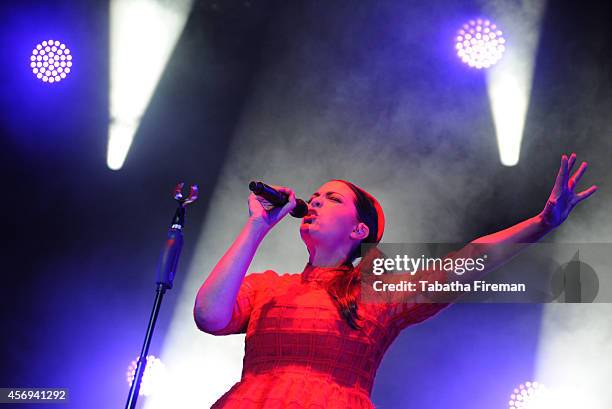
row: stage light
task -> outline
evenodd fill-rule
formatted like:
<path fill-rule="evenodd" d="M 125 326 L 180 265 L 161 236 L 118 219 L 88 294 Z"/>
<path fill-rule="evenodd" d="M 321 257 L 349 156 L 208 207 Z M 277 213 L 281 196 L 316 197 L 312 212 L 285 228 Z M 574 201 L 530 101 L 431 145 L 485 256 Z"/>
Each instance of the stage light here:
<path fill-rule="evenodd" d="M 487 89 L 496 132 L 500 161 L 505 166 L 513 166 L 518 165 L 532 83 L 534 62 L 540 35 L 541 21 L 545 5 L 545 0 L 532 0 L 528 2 L 489 2 L 484 8 L 484 12 L 488 15 L 494 15 L 498 24 L 504 26 L 504 33 L 510 33 L 511 42 L 505 50 L 503 59 L 493 66 L 486 70 Z"/>
<path fill-rule="evenodd" d="M 52 83 L 59 82 L 67 78 L 67 75 L 71 72 L 72 62 L 72 55 L 70 49 L 64 44 L 59 41 L 50 39 L 43 41 L 35 46 L 30 57 L 30 68 L 35 76 L 40 80 L 46 83 Z"/>
<path fill-rule="evenodd" d="M 152 355 L 148 355 L 146 367 L 142 379 L 139 392 L 139 396 L 150 396 L 155 393 L 156 393 L 162 388 L 165 383 L 166 374 L 166 370 L 165 366 L 160 359 Z M 138 358 L 133 360 L 129 366 L 126 373 L 126 380 L 130 388 L 134 379 L 138 361 Z"/>
<path fill-rule="evenodd" d="M 110 111 L 109 134 L 107 154 L 107 164 L 110 169 L 117 170 L 122 167 L 143 114 L 148 105 L 162 73 L 184 26 L 192 6 L 192 0 L 178 0 L 170 2 L 159 0 L 111 0 L 110 18 Z"/>
<path fill-rule="evenodd" d="M 496 63 L 501 59 L 505 49 L 505 41 L 502 31 L 498 28 L 496 24 L 486 19 L 473 19 L 466 23 L 458 30 L 456 40 L 455 47 L 457 54 L 461 61 L 473 68 L 479 69 L 488 68 Z"/>
<path fill-rule="evenodd" d="M 535 382 L 526 382 L 515 388 L 510 396 L 509 405 L 509 409 L 549 409 L 551 403 L 551 393 L 545 386 L 534 381 Z"/>

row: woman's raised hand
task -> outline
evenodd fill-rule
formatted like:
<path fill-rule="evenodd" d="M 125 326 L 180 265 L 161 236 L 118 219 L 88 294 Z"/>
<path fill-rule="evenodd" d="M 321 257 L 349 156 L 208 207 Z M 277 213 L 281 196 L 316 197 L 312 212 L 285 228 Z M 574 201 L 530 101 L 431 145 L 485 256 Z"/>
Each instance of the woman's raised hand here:
<path fill-rule="evenodd" d="M 284 217 L 296 207 L 296 200 L 295 193 L 288 187 L 271 185 L 274 189 L 287 195 L 288 197 L 288 202 L 282 207 L 275 207 L 267 200 L 252 193 L 249 195 L 248 204 L 250 217 L 250 221 L 262 228 L 269 230 Z"/>
<path fill-rule="evenodd" d="M 560 168 L 553 189 L 547 202 L 544 208 L 540 214 L 542 221 L 550 228 L 555 228 L 565 221 L 569 214 L 576 205 L 590 196 L 597 190 L 597 186 L 594 185 L 578 193 L 575 192 L 575 188 L 587 167 L 587 163 L 583 162 L 577 171 L 570 177 L 570 173 L 575 162 L 576 154 L 572 153 L 569 158 L 565 155 L 562 155 Z"/>

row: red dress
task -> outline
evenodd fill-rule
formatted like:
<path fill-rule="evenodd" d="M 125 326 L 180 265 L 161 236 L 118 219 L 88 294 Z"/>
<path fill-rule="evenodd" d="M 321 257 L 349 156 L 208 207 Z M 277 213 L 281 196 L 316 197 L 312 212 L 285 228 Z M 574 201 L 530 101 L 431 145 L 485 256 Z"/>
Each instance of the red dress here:
<path fill-rule="evenodd" d="M 358 311 L 362 330 L 354 330 L 341 317 L 335 304 L 323 286 L 330 277 L 339 273 L 338 268 L 320 268 L 307 264 L 302 274 L 278 274 L 271 270 L 246 276 L 241 286 L 230 323 L 224 329 L 210 333 L 217 335 L 246 333 L 242 377 L 210 409 L 302 409 L 345 408 L 374 409 L 370 398 L 375 374 L 385 352 L 403 328 L 431 317 L 447 305 L 427 303 L 418 304 L 400 303 L 359 304 Z"/>

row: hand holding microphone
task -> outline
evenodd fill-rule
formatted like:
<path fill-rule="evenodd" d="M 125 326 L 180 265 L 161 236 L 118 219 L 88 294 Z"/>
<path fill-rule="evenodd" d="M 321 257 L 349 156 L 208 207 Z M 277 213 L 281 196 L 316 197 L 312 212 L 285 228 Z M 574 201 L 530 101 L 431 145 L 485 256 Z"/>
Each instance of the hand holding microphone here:
<path fill-rule="evenodd" d="M 287 187 L 277 186 L 270 186 L 260 182 L 252 181 L 249 185 L 249 189 L 253 192 L 249 197 L 249 208 L 251 219 L 260 219 L 264 221 L 268 227 L 274 226 L 277 222 L 289 213 L 294 217 L 301 218 L 305 216 L 308 210 L 307 205 L 302 199 L 296 199 L 293 191 Z"/>

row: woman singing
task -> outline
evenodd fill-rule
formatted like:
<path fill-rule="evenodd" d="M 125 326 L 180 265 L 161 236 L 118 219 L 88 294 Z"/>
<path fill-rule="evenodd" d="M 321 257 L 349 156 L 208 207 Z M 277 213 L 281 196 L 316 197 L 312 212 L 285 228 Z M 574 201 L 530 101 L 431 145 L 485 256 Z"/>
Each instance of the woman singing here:
<path fill-rule="evenodd" d="M 242 378 L 211 407 L 217 409 L 292 408 L 296 409 L 349 408 L 373 409 L 370 397 L 376 372 L 385 352 L 403 328 L 430 318 L 449 303 L 359 303 L 360 267 L 366 256 L 356 265 L 362 243 L 378 243 L 382 238 L 385 221 L 382 208 L 374 197 L 352 183 L 341 180 L 332 180 L 322 185 L 308 201 L 308 214 L 300 224 L 300 234 L 309 252 L 309 259 L 301 274 L 278 274 L 271 270 L 245 275 L 259 245 L 269 231 L 296 206 L 294 191 L 284 187 L 275 187 L 290 198 L 283 208 L 273 208 L 268 201 L 251 194 L 249 198 L 249 218 L 239 235 L 212 271 L 199 290 L 195 302 L 194 317 L 199 330 L 216 335 L 246 333 Z M 534 243 L 563 222 L 576 204 L 596 192 L 596 185 L 577 194 L 573 190 L 586 169 L 586 162 L 570 177 L 575 158 L 573 153 L 569 158 L 564 154 L 553 190 L 543 210 L 537 215 L 509 228 L 473 241 L 488 252 L 490 266 L 496 266 L 513 257 L 517 251 L 513 243 Z"/>

